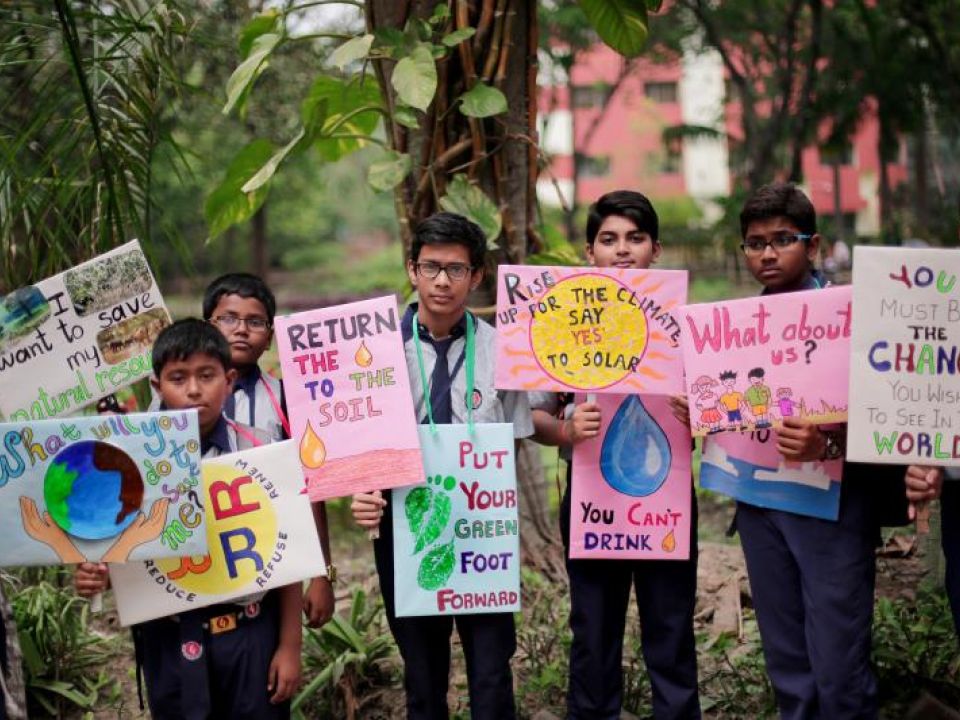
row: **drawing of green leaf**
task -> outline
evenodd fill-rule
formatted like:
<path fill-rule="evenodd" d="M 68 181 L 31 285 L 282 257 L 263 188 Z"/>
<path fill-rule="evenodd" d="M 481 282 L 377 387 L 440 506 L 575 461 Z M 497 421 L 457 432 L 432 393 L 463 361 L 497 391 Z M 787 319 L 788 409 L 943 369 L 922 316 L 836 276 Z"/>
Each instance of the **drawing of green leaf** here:
<path fill-rule="evenodd" d="M 451 510 L 451 501 L 447 493 L 435 493 L 433 500 L 433 510 L 430 518 L 423 528 L 416 541 L 414 555 L 438 539 L 444 530 L 450 518 Z"/>
<path fill-rule="evenodd" d="M 417 577 L 418 584 L 425 590 L 435 591 L 445 584 L 453 572 L 455 563 L 454 542 L 452 539 L 449 543 L 435 547 L 426 554 L 421 562 Z"/>
<path fill-rule="evenodd" d="M 414 536 L 419 535 L 422 526 L 423 520 L 430 508 L 432 493 L 431 489 L 425 486 L 421 486 L 413 489 L 407 496 L 405 500 L 405 513 L 410 531 Z"/>

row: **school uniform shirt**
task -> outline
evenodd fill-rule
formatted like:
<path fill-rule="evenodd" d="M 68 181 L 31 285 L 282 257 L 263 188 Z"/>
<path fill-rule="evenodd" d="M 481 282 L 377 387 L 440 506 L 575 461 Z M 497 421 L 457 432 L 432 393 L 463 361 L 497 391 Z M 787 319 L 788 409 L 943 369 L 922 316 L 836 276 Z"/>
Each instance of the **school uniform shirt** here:
<path fill-rule="evenodd" d="M 227 398 L 224 407 L 224 414 L 235 421 L 269 432 L 272 441 L 279 441 L 287 438 L 281 414 L 286 414 L 282 382 L 264 372 L 258 366 L 254 366 L 243 375 L 237 378 L 232 395 Z"/>
<path fill-rule="evenodd" d="M 467 312 L 452 329 L 449 337 L 439 341 L 432 338 L 424 325 L 420 324 L 419 333 L 425 371 L 430 389 L 425 393 L 421 379 L 413 328 L 413 316 L 418 306 L 413 303 L 408 308 L 401 322 L 401 328 L 415 411 L 419 422 L 427 422 L 428 413 L 426 403 L 430 398 L 434 398 L 434 415 L 438 422 L 438 402 L 445 402 L 448 394 L 450 421 L 454 424 L 466 424 L 468 420 L 465 345 L 466 322 L 473 322 L 475 333 L 475 372 L 472 402 L 474 423 L 513 423 L 514 437 L 518 439 L 531 436 L 534 431 L 529 405 L 525 394 L 512 391 L 496 390 L 494 384 L 495 354 L 495 331 L 491 326 Z M 441 380 L 437 365 L 438 351 L 444 354 L 447 362 L 447 380 Z"/>

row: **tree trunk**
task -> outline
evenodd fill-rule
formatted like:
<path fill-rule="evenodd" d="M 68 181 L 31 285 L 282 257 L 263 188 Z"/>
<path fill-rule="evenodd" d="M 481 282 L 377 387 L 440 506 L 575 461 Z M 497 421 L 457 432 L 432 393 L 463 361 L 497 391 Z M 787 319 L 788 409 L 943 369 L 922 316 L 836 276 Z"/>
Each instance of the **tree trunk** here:
<path fill-rule="evenodd" d="M 438 210 L 450 176 L 465 172 L 501 210 L 503 231 L 487 268 L 486 281 L 471 299 L 473 306 L 494 304 L 497 263 L 522 263 L 530 247 L 538 245 L 535 232 L 536 130 L 537 17 L 535 0 L 457 0 L 452 3 L 453 29 L 472 27 L 478 30 L 471 41 L 460 44 L 437 68 L 438 89 L 417 130 L 387 121 L 387 139 L 394 150 L 412 155 L 414 170 L 395 190 L 395 200 L 405 255 L 408 251 L 415 225 Z M 520 485 L 524 520 L 523 541 L 527 559 L 548 572 L 553 572 L 558 554 L 543 478 L 539 463 L 530 462 L 526 451 L 518 459 L 518 481 Z M 390 28 L 402 30 L 410 19 L 430 18 L 436 6 L 449 4 L 444 0 L 366 0 L 366 19 L 369 32 Z M 507 113 L 483 120 L 467 118 L 453 107 L 458 97 L 479 81 L 496 86 L 507 97 Z M 390 81 L 395 63 L 375 60 L 374 70 L 391 116 L 398 100 Z"/>
<path fill-rule="evenodd" d="M 929 190 L 927 169 L 929 152 L 927 124 L 922 116 L 921 124 L 916 133 L 915 140 L 914 169 L 914 215 L 915 221 L 914 234 L 919 237 L 926 237 L 929 229 L 929 211 L 928 196 Z"/>
<path fill-rule="evenodd" d="M 267 281 L 269 269 L 269 260 L 268 253 L 266 203 L 253 215 L 251 229 L 251 256 L 252 272 Z"/>

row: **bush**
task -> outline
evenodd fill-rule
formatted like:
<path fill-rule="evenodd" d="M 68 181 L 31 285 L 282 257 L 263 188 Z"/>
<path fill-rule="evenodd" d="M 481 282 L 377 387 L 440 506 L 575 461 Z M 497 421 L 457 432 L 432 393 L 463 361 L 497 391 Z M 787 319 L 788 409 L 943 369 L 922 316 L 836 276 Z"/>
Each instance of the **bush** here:
<path fill-rule="evenodd" d="M 11 597 L 23 659 L 29 713 L 30 717 L 66 717 L 81 711 L 91 711 L 119 703 L 120 686 L 107 669 L 111 658 L 118 652 L 115 642 L 96 634 L 89 628 L 89 604 L 74 594 L 72 588 L 62 586 L 68 574 L 65 568 L 50 568 L 40 571 L 25 571 L 22 578 L 10 579 L 15 587 L 23 583 Z"/>

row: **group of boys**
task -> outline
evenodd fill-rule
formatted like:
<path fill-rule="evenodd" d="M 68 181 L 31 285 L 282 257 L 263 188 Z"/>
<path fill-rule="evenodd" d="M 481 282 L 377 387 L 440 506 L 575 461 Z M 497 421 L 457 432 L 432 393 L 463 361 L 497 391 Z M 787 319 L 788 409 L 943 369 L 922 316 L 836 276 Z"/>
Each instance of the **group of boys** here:
<path fill-rule="evenodd" d="M 868 718 L 878 716 L 877 687 L 870 663 L 875 548 L 881 524 L 897 520 L 898 503 L 878 504 L 874 466 L 844 464 L 839 517 L 833 522 L 737 502 L 735 523 L 742 540 L 768 671 L 783 718 Z M 466 310 L 468 294 L 482 282 L 487 241 L 479 227 L 459 215 L 439 212 L 416 227 L 406 269 L 419 299 L 406 310 L 401 326 L 415 409 L 419 422 L 463 423 L 512 422 L 516 440 L 529 437 L 569 454 L 573 446 L 600 433 L 602 415 L 596 402 L 573 403 L 554 395 L 501 391 L 494 386 L 494 330 Z M 316 625 L 327 621 L 334 610 L 330 579 L 314 579 L 303 597 L 299 585 L 137 625 L 134 643 L 154 718 L 288 718 L 290 700 L 300 678 L 301 611 Z M 572 635 L 567 702 L 569 718 L 619 718 L 622 694 L 622 646 L 631 585 L 636 591 L 643 653 L 652 686 L 655 718 L 700 718 L 693 615 L 696 595 L 696 501 L 689 561 L 568 560 Z M 162 408 L 197 408 L 204 458 L 288 437 L 282 385 L 259 369 L 258 361 L 271 342 L 275 305 L 272 292 L 255 276 L 232 274 L 214 281 L 205 295 L 202 319 L 179 320 L 162 332 L 153 349 L 153 385 Z M 372 546 L 388 621 L 403 660 L 407 715 L 418 720 L 448 718 L 447 694 L 454 624 L 465 654 L 471 717 L 507 720 L 516 716 L 511 659 L 517 647 L 512 613 L 409 618 L 395 616 L 391 495 L 377 491 L 354 495 L 350 508 L 358 525 L 379 532 Z M 742 209 L 741 229 L 746 266 L 768 294 L 823 288 L 815 263 L 820 243 L 813 204 L 795 185 L 775 184 L 757 190 Z M 635 191 L 604 194 L 590 209 L 586 230 L 586 258 L 597 267 L 644 269 L 654 264 L 662 249 L 657 214 L 648 199 Z M 796 417 L 784 417 L 776 447 L 786 461 L 807 462 L 842 456 L 843 430 L 823 430 Z M 909 500 L 921 504 L 940 492 L 942 472 L 913 467 L 907 473 Z M 76 569 L 75 586 L 85 597 L 103 591 L 109 583 L 106 566 L 86 563 Z M 559 517 L 565 545 L 569 545 L 570 471 Z M 231 632 L 210 634 L 211 621 L 225 614 L 237 620 Z M 670 401 L 678 421 L 689 424 L 686 399 L 678 396 Z M 330 558 L 322 505 L 315 514 L 326 558 Z M 904 504 L 903 469 L 889 486 Z M 474 367 L 473 391 L 468 398 L 464 366 Z M 475 335 L 474 357 L 466 358 L 468 329 Z"/>

